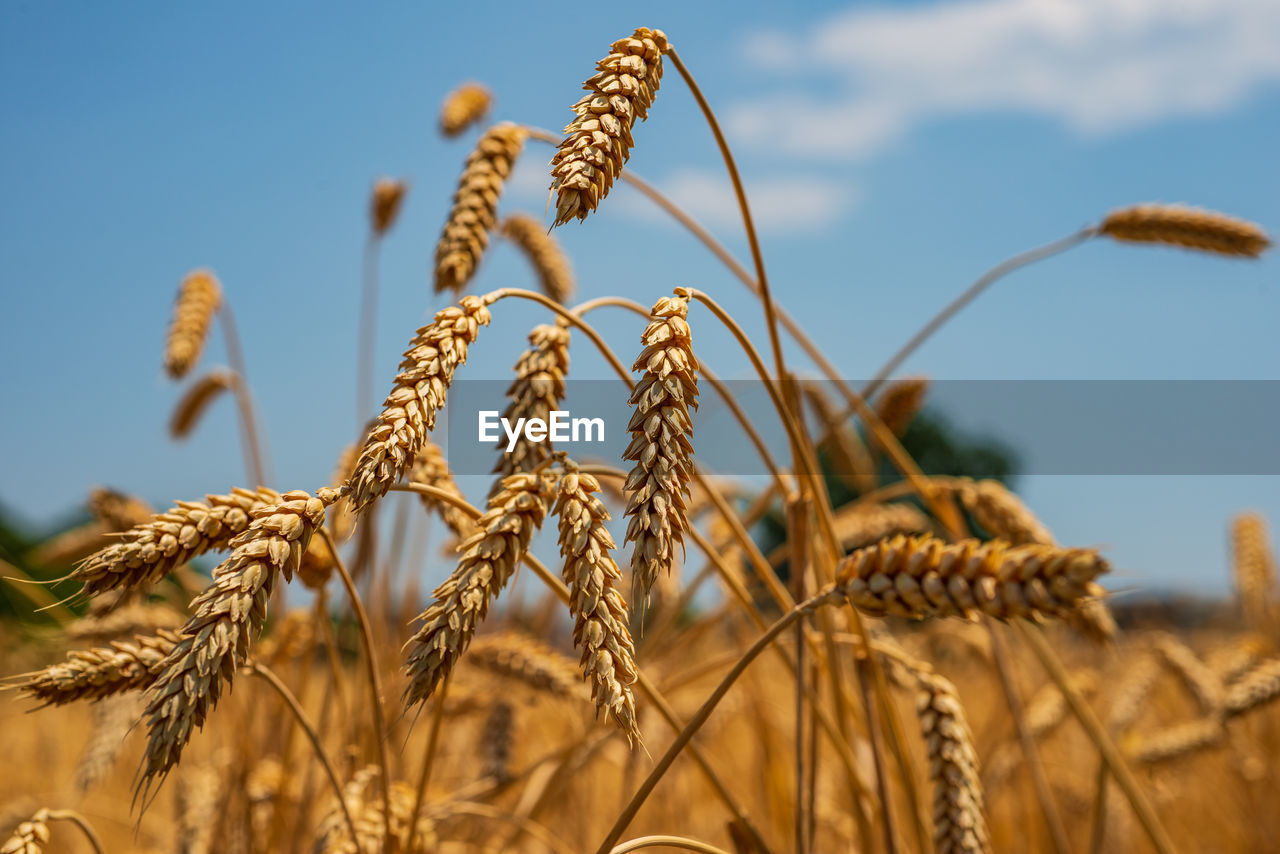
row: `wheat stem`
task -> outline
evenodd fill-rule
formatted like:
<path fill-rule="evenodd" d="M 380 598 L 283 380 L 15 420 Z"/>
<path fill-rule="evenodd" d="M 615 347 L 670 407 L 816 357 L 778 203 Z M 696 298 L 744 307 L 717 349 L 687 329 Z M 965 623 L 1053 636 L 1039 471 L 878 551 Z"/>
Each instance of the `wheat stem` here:
<path fill-rule="evenodd" d="M 1172 854 L 1175 850 L 1171 840 L 1120 753 L 1107 735 L 1104 727 L 1072 684 L 1069 677 L 1040 628 L 1019 623 L 1022 634 L 1050 677 L 1055 682 L 1083 728 L 1098 750 L 1103 760 L 1128 800 L 1156 850 L 1162 854 Z"/>
<path fill-rule="evenodd" d="M 728 854 L 728 852 L 707 843 L 690 838 L 670 835 L 653 835 L 630 840 L 615 847 L 609 854 L 624 854 L 641 849 L 661 846 L 699 852 L 703 854 Z"/>
<path fill-rule="evenodd" d="M 381 237 L 377 232 L 371 230 L 364 246 L 357 355 L 356 398 L 357 433 L 363 430 L 374 410 L 373 394 L 376 342 L 378 293 L 378 274 Z"/>
<path fill-rule="evenodd" d="M 66 821 L 75 825 L 86 838 L 95 854 L 105 854 L 105 850 L 102 844 L 101 839 L 85 817 L 73 810 L 60 809 L 58 810 L 46 810 L 45 814 L 48 820 L 57 820 Z"/>
<path fill-rule="evenodd" d="M 318 532 L 323 538 L 330 552 L 335 569 L 341 580 L 348 596 L 362 637 L 362 651 L 369 674 L 374 732 L 382 775 L 382 795 L 385 830 L 384 844 L 387 850 L 391 850 L 392 842 L 390 793 L 391 783 L 386 726 L 382 704 L 383 694 L 381 676 L 375 659 L 372 628 L 363 604 L 352 578 L 340 556 L 337 548 L 327 527 L 321 526 Z"/>
<path fill-rule="evenodd" d="M 248 667 L 249 671 L 260 678 L 275 690 L 289 708 L 301 729 L 305 732 L 334 789 L 352 840 L 357 838 L 354 823 L 348 810 L 339 779 L 331 761 L 314 726 L 310 721 L 300 703 L 291 691 L 269 667 L 259 662 L 251 662 Z"/>
<path fill-rule="evenodd" d="M 264 464 L 265 437 L 261 436 L 256 423 L 255 410 L 248 382 L 245 360 L 236 322 L 229 300 L 223 299 L 219 308 L 219 313 L 228 363 L 238 379 L 232 388 L 235 395 L 240 416 L 246 459 L 246 465 L 250 483 L 261 487 L 269 482 Z"/>
<path fill-rule="evenodd" d="M 442 682 L 435 698 L 436 705 L 433 711 L 431 726 L 422 761 L 411 818 L 408 824 L 411 833 L 417 822 L 426 793 L 437 750 L 439 737 L 442 725 L 450 680 L 447 676 Z"/>

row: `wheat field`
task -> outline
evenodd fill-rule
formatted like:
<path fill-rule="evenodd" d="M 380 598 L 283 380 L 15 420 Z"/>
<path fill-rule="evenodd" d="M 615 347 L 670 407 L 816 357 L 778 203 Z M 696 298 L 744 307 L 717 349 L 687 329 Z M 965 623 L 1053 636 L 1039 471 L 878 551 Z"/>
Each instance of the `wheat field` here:
<path fill-rule="evenodd" d="M 441 107 L 440 132 L 470 149 L 445 217 L 434 258 L 433 289 L 450 301 L 409 340 L 395 377 L 373 375 L 378 253 L 412 191 L 405 182 L 382 178 L 371 190 L 363 312 L 353 337 L 364 437 L 332 452 L 329 484 L 266 484 L 252 390 L 230 312 L 236 289 L 202 268 L 181 279 L 162 363 L 176 384 L 172 437 L 187 438 L 224 396 L 239 413 L 246 481 L 174 498 L 166 510 L 105 488 L 84 499 L 92 521 L 33 548 L 0 574 L 28 611 L 0 627 L 0 757 L 0 852 L 628 852 L 645 848 L 750 854 L 790 851 L 1263 851 L 1280 838 L 1275 760 L 1280 754 L 1280 608 L 1266 520 L 1250 513 L 1205 524 L 1231 527 L 1234 597 L 1198 620 L 1114 609 L 1105 552 L 1056 540 L 1034 510 L 999 480 L 923 471 L 903 440 L 928 398 L 928 380 L 898 375 L 898 367 L 944 323 L 1005 274 L 1094 240 L 1253 259 L 1270 246 L 1262 228 L 1225 214 L 1179 205 L 1135 204 L 994 267 L 929 321 L 861 388 L 848 383 L 771 288 L 747 193 L 713 109 L 668 33 L 643 27 L 613 42 L 586 79 L 562 135 L 506 119 L 490 123 L 494 97 L 481 83 L 463 83 Z M 602 353 L 630 410 L 627 446 L 618 459 L 579 459 L 526 435 L 496 465 L 486 500 L 468 500 L 434 434 L 472 349 L 487 346 L 490 321 L 515 301 L 533 302 L 546 314 L 510 375 L 504 417 L 545 420 L 564 398 L 572 352 Z M 629 183 L 691 233 L 757 298 L 769 338 L 754 341 L 714 296 L 691 283 L 653 283 L 652 291 L 575 301 L 574 267 L 556 239 L 557 229 L 589 229 L 617 181 Z M 751 258 L 736 260 L 719 240 L 627 165 L 667 70 L 697 101 L 734 185 Z M 734 395 L 698 357 L 699 329 L 726 329 L 740 345 L 736 363 L 762 384 L 786 441 L 767 443 L 739 410 L 739 425 L 770 477 L 758 490 L 699 463 L 698 402 Z M 550 155 L 548 213 L 498 209 L 515 161 Z M 471 292 L 489 245 L 504 239 L 525 255 L 531 286 Z M 606 341 L 591 324 L 594 310 L 632 312 L 635 337 Z M 409 513 L 449 531 L 447 553 L 407 534 Z M 207 340 L 222 334 L 230 367 L 202 367 Z M 418 586 L 424 563 L 445 579 L 430 594 Z M 760 533 L 766 517 L 780 529 L 775 543 Z M 511 596 L 517 575 L 537 596 Z"/>

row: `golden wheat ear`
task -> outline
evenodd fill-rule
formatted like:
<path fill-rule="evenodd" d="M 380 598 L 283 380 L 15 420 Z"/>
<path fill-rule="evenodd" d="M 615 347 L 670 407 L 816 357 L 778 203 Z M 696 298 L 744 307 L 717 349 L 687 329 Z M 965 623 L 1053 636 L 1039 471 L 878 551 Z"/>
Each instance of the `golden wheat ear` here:
<path fill-rule="evenodd" d="M 521 354 L 514 367 L 516 376 L 506 393 L 510 402 L 501 416 L 513 424 L 522 419 L 538 418 L 549 422 L 552 412 L 558 409 L 565 393 L 565 377 L 569 368 L 570 331 L 565 325 L 542 324 L 534 328 L 527 337 L 531 346 Z M 502 478 L 518 472 L 533 471 L 552 457 L 551 442 L 531 442 L 522 433 L 511 451 L 500 456 L 492 472 Z M 494 484 L 491 494 L 500 487 L 501 479 Z"/>
<path fill-rule="evenodd" d="M 1256 258 L 1272 244 L 1262 227 L 1251 222 L 1216 212 L 1183 205 L 1161 204 L 1142 204 L 1118 210 L 1108 215 L 1098 229 L 1098 233 L 1125 242 L 1164 244 L 1223 255 Z"/>
<path fill-rule="evenodd" d="M 165 368 L 171 378 L 180 379 L 188 374 L 198 360 L 206 342 L 213 317 L 221 304 L 222 296 L 221 287 L 216 277 L 209 271 L 198 270 L 187 275 L 181 284 L 175 304 L 174 315 L 166 343 Z"/>
<path fill-rule="evenodd" d="M 465 82 L 448 94 L 442 105 L 440 117 L 440 128 L 444 136 L 452 138 L 462 134 L 466 129 L 482 120 L 488 112 L 492 104 L 492 97 L 488 89 L 480 84 L 472 82 Z"/>
<path fill-rule="evenodd" d="M 629 398 L 633 410 L 628 426 L 632 438 L 622 458 L 636 462 L 623 486 L 628 495 L 626 542 L 635 544 L 632 552 L 633 602 L 642 601 L 662 573 L 669 572 L 688 525 L 687 507 L 693 470 L 692 422 L 689 410 L 698 406 L 697 361 L 692 352 L 692 331 L 687 321 L 689 300 L 681 295 L 661 298 L 653 307 L 650 321 L 641 337 L 644 346 L 632 369 L 645 371 Z"/>
<path fill-rule="evenodd" d="M 373 234 L 377 237 L 383 237 L 395 223 L 408 188 L 407 182 L 384 177 L 375 181 L 370 200 L 370 223 Z"/>
<path fill-rule="evenodd" d="M 505 122 L 488 129 L 480 139 L 466 162 L 453 199 L 453 206 L 436 247 L 434 277 L 434 290 L 438 293 L 449 290 L 460 294 L 474 274 L 497 222 L 497 205 L 506 182 L 527 138 L 527 129 Z"/>
<path fill-rule="evenodd" d="M 621 172 L 633 146 L 632 128 L 636 119 L 645 119 L 659 88 L 663 71 L 663 56 L 671 48 L 662 30 L 637 28 L 631 36 L 614 42 L 608 54 L 596 64 L 597 73 L 582 84 L 587 93 L 573 107 L 576 118 L 565 127 L 565 136 L 551 162 L 552 191 L 557 194 L 555 226 L 573 219 L 584 220 L 608 194 L 613 182 Z"/>
<path fill-rule="evenodd" d="M 516 213 L 505 217 L 499 227 L 500 233 L 522 250 L 537 274 L 541 288 L 546 295 L 555 301 L 566 304 L 572 296 L 575 288 L 573 272 L 568 258 L 557 240 L 549 234 L 540 221 L 526 214 Z"/>

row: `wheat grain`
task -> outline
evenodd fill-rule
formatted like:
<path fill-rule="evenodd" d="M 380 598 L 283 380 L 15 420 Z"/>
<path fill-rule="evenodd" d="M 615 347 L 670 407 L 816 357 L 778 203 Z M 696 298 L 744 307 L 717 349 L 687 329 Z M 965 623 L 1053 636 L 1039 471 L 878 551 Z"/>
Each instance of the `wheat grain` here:
<path fill-rule="evenodd" d="M 693 469 L 692 423 L 688 408 L 698 408 L 697 362 L 692 350 L 687 297 L 677 296 L 658 299 L 641 339 L 644 347 L 632 368 L 645 371 L 628 400 L 633 410 L 628 426 L 632 438 L 622 458 L 636 462 L 626 481 L 628 526 L 625 541 L 636 543 L 632 553 L 633 601 L 641 601 L 662 573 L 670 570 L 688 524 L 686 508 Z"/>
<path fill-rule="evenodd" d="M 370 200 L 370 221 L 372 232 L 375 237 L 382 237 L 395 223 L 408 188 L 405 182 L 384 177 L 375 181 Z"/>
<path fill-rule="evenodd" d="M 663 70 L 662 56 L 670 49 L 665 33 L 638 27 L 631 36 L 614 42 L 608 54 L 596 64 L 597 73 L 582 85 L 587 93 L 573 107 L 576 118 L 565 127 L 565 136 L 551 162 L 552 191 L 557 193 L 556 226 L 566 223 L 573 218 L 584 220 L 606 196 L 630 155 L 633 145 L 632 128 L 636 119 L 645 119 L 659 87 Z"/>
<path fill-rule="evenodd" d="M 1216 212 L 1177 204 L 1142 204 L 1115 211 L 1108 215 L 1099 228 L 1099 233 L 1120 241 L 1164 244 L 1232 256 L 1257 257 L 1271 244 L 1269 238 L 1260 227 L 1250 222 Z"/>
<path fill-rule="evenodd" d="M 1280 695 L 1280 658 L 1273 658 L 1262 662 L 1239 677 L 1227 690 L 1224 702 L 1226 713 L 1230 716 L 1238 715 L 1271 701 Z"/>
<path fill-rule="evenodd" d="M 325 507 L 339 497 L 337 490 L 321 489 L 316 497 L 302 490 L 282 494 L 280 503 L 255 511 L 251 526 L 232 541 L 233 551 L 227 560 L 214 570 L 212 584 L 191 602 L 192 619 L 183 627 L 183 637 L 161 663 L 164 670 L 147 691 L 148 745 L 138 788 L 145 792 L 158 776 L 162 777 L 176 764 L 195 726 L 200 727 L 220 698 L 224 685 L 230 685 L 237 667 L 246 661 L 252 637 L 260 632 L 266 617 L 267 602 L 280 576 L 290 581 L 314 532 L 325 520 Z"/>
<path fill-rule="evenodd" d="M 1202 661 L 1192 650 L 1171 634 L 1161 632 L 1154 639 L 1154 648 L 1168 667 L 1176 673 L 1193 695 L 1202 713 L 1208 716 L 1218 716 L 1223 712 L 1224 690 L 1218 675 Z"/>
<path fill-rule="evenodd" d="M 170 420 L 170 435 L 177 440 L 189 436 L 204 413 L 222 392 L 232 389 L 237 379 L 232 372 L 225 370 L 214 370 L 203 376 L 190 387 L 176 405 Z"/>
<path fill-rule="evenodd" d="M 522 683 L 536 690 L 558 697 L 570 697 L 578 694 L 577 670 L 574 662 L 528 636 L 507 632 L 476 637 L 468 652 L 468 661 L 477 666 L 508 679 Z"/>
<path fill-rule="evenodd" d="M 532 329 L 528 338 L 530 347 L 521 354 L 514 367 L 516 377 L 506 392 L 509 402 L 502 415 L 512 424 L 519 423 L 519 419 L 537 418 L 549 423 L 552 412 L 558 410 L 565 393 L 565 376 L 568 372 L 570 333 L 566 326 L 543 324 Z M 500 478 L 493 486 L 496 491 L 502 477 L 515 473 L 532 471 L 551 457 L 553 446 L 550 441 L 530 442 L 522 431 L 512 449 L 500 456 L 493 470 Z"/>
<path fill-rule="evenodd" d="M 593 700 L 599 711 L 612 717 L 632 744 L 640 739 L 631 687 L 637 677 L 632 639 L 628 627 L 629 615 L 626 603 L 615 586 L 623 577 L 611 554 L 615 545 L 606 525 L 610 515 L 602 502 L 593 493 L 599 492 L 599 484 L 593 476 L 580 472 L 572 462 L 566 461 L 557 489 L 555 512 L 558 518 L 560 551 L 565 560 L 562 574 L 570 592 L 570 610 L 575 619 L 574 642 L 580 650 L 583 673 L 591 686 Z"/>
<path fill-rule="evenodd" d="M 392 390 L 385 402 L 383 410 L 365 441 L 349 482 L 352 490 L 349 500 L 353 512 L 360 513 L 398 481 L 417 456 L 434 427 L 437 411 L 442 408 L 456 368 L 466 362 L 469 345 L 475 341 L 480 326 L 489 325 L 490 312 L 479 298 L 467 296 L 458 305 L 442 309 L 428 325 L 419 329 L 404 356 Z"/>
<path fill-rule="evenodd" d="M 85 594 L 96 595 L 112 590 L 131 588 L 156 581 L 174 569 L 207 552 L 226 549 L 233 538 L 249 527 L 251 513 L 279 501 L 279 493 L 260 486 L 257 491 L 238 488 L 226 495 L 208 495 L 205 502 L 183 502 L 124 533 L 119 541 L 92 555 L 71 574 L 72 578 L 83 582 Z"/>
<path fill-rule="evenodd" d="M 883 539 L 901 534 L 914 534 L 930 531 L 929 519 L 913 505 L 904 503 L 880 504 L 869 505 L 854 503 L 841 508 L 833 517 L 834 531 L 842 549 L 846 551 L 861 548 Z"/>
<path fill-rule="evenodd" d="M 19 824 L 10 837 L 0 848 L 0 854 L 42 854 L 43 848 L 50 841 L 50 834 L 48 826 L 49 816 L 49 809 L 40 809 L 30 819 Z"/>
<path fill-rule="evenodd" d="M 892 615 L 914 618 L 959 616 L 974 619 L 979 613 L 1006 620 L 1017 617 L 1066 616 L 1075 611 L 1082 598 L 1099 594 L 1094 579 L 1110 568 L 1094 551 L 1035 545 L 1012 546 L 996 541 L 984 543 L 968 539 L 950 545 L 926 535 L 912 538 L 900 536 L 852 553 L 842 562 L 837 575 L 843 591 L 853 605 L 873 616 Z"/>
<path fill-rule="evenodd" d="M 925 377 L 910 377 L 888 383 L 876 403 L 877 416 L 894 435 L 901 437 L 911 422 L 920 411 L 929 387 L 929 380 Z"/>
<path fill-rule="evenodd" d="M 574 291 L 574 281 L 569 259 L 554 237 L 549 234 L 538 220 L 526 214 L 516 213 L 505 217 L 499 227 L 499 232 L 521 249 L 536 272 L 543 292 L 552 299 L 563 304 L 567 303 Z"/>
<path fill-rule="evenodd" d="M 473 275 L 489 242 L 489 235 L 496 225 L 497 207 L 504 185 L 527 137 L 527 130 L 511 123 L 501 123 L 486 131 L 467 160 L 453 199 L 453 207 L 437 244 L 435 256 L 434 287 L 436 293 L 451 290 L 456 294 L 462 291 Z"/>
<path fill-rule="evenodd" d="M 964 712 L 951 682 L 933 672 L 919 671 L 915 674 L 918 686 L 916 708 L 929 762 L 929 776 L 934 786 L 933 813 L 935 850 L 940 854 L 951 852 L 985 852 L 990 850 L 977 757 Z"/>
<path fill-rule="evenodd" d="M 488 89 L 478 83 L 466 82 L 448 94 L 442 106 L 440 120 L 441 132 L 447 137 L 456 137 L 469 127 L 483 119 L 490 109 L 492 98 Z"/>
<path fill-rule="evenodd" d="M 1255 513 L 1243 513 L 1234 518 L 1231 529 L 1232 565 L 1237 596 L 1248 625 L 1255 629 L 1265 629 L 1268 625 L 1276 583 L 1276 569 L 1274 557 L 1268 541 L 1266 524 L 1263 518 Z"/>
<path fill-rule="evenodd" d="M 404 701 L 411 706 L 428 698 L 466 650 L 492 601 L 507 583 L 527 550 L 532 535 L 541 525 L 545 517 L 552 484 L 545 474 L 520 473 L 506 478 L 500 491 L 489 500 L 487 512 L 477 521 L 477 529 L 458 546 L 462 556 L 453 574 L 433 592 L 434 602 L 417 618 L 421 626 L 406 645 L 409 652 L 404 670 L 409 679 Z"/>
<path fill-rule="evenodd" d="M 96 700 L 128 691 L 140 690 L 149 686 L 161 670 L 161 664 L 179 640 L 178 634 L 162 630 L 153 636 L 139 637 L 130 643 L 114 642 L 106 647 L 68 652 L 66 661 L 51 665 L 26 677 L 15 688 L 44 705 L 59 705 L 82 700 Z"/>
<path fill-rule="evenodd" d="M 176 301 L 174 315 L 167 341 L 165 356 L 165 368 L 172 379 L 180 379 L 188 374 L 199 358 L 206 342 L 213 316 L 220 306 L 222 298 L 221 288 L 216 278 L 210 271 L 198 270 L 189 274 L 182 282 Z"/>

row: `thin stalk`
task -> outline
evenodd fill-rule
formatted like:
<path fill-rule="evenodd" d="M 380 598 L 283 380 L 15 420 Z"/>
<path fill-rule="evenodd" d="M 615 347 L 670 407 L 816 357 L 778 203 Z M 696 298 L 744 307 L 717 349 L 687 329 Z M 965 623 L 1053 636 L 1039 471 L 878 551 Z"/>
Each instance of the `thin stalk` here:
<path fill-rule="evenodd" d="M 1070 846 L 1065 827 L 1055 804 L 1049 782 L 1039 757 L 1034 738 L 1026 721 L 1024 709 L 1013 678 L 1011 657 L 999 626 L 992 619 L 985 619 L 986 626 L 991 645 L 992 654 L 1001 687 L 1012 717 L 1027 768 L 1031 776 L 1036 796 L 1056 854 L 1069 854 Z"/>
<path fill-rule="evenodd" d="M 896 854 L 897 849 L 893 818 L 890 799 L 883 794 L 886 788 L 886 768 L 881 748 L 875 739 L 871 739 L 871 748 L 873 766 L 877 779 L 877 784 L 882 794 L 880 799 L 881 817 L 884 826 L 885 848 L 887 854 Z M 869 730 L 873 731 L 877 720 L 874 706 L 868 687 L 869 678 L 858 679 L 863 703 L 867 713 Z M 865 666 L 865 660 L 859 659 L 859 666 Z M 867 660 L 873 656 L 866 655 Z"/>
<path fill-rule="evenodd" d="M 1029 641 L 1032 649 L 1048 674 L 1055 683 L 1083 728 L 1098 750 L 1105 764 L 1127 798 L 1153 845 L 1160 854 L 1172 854 L 1175 850 L 1172 841 L 1163 827 L 1150 803 L 1142 792 L 1120 753 L 1108 736 L 1102 724 L 1072 684 L 1064 668 L 1038 626 L 1030 626 L 1020 622 L 1019 626 L 1025 639 Z"/>
<path fill-rule="evenodd" d="M 709 844 L 691 838 L 667 835 L 654 835 L 630 840 L 615 847 L 610 854 L 621 854 L 652 847 L 667 847 L 699 852 L 703 854 L 728 854 L 728 852 Z"/>
<path fill-rule="evenodd" d="M 324 748 L 316 729 L 308 718 L 300 703 L 290 690 L 269 667 L 262 663 L 254 662 L 249 665 L 250 672 L 260 678 L 273 688 L 289 708 L 299 726 L 306 734 L 313 747 L 317 758 L 321 764 L 333 787 L 346 824 L 353 840 L 357 839 L 355 826 L 344 798 L 341 784 L 331 760 Z"/>
<path fill-rule="evenodd" d="M 842 594 L 837 590 L 828 590 L 798 605 L 775 622 L 744 654 L 680 732 L 654 767 L 618 818 L 604 841 L 597 849 L 597 854 L 608 854 L 621 836 L 649 795 L 676 758 L 706 721 L 728 691 L 747 668 L 781 634 L 798 621 L 822 606 L 838 600 Z"/>
<path fill-rule="evenodd" d="M 225 348 L 229 364 L 237 379 L 233 386 L 240 418 L 246 458 L 247 475 L 254 486 L 270 486 L 263 463 L 265 439 L 260 438 L 256 423 L 255 410 L 249 387 L 243 350 L 232 310 L 228 300 L 222 299 L 219 311 Z"/>
<path fill-rule="evenodd" d="M 805 854 L 805 745 L 804 732 L 806 691 L 810 688 L 805 655 L 805 621 L 801 620 L 795 625 L 796 655 L 796 666 L 793 704 L 794 720 L 794 754 L 795 798 L 794 837 L 797 854 Z M 805 581 L 804 574 L 807 569 L 809 555 L 808 518 L 808 505 L 804 497 L 796 497 L 786 505 L 787 540 L 796 544 L 790 566 L 793 599 L 800 602 L 805 599 Z"/>
<path fill-rule="evenodd" d="M 66 821 L 75 825 L 86 838 L 96 854 L 104 854 L 104 849 L 100 839 L 96 832 L 86 819 L 80 813 L 70 810 L 48 810 L 46 814 L 49 820 L 55 820 Z"/>
<path fill-rule="evenodd" d="M 335 568 L 346 590 L 362 636 L 362 649 L 368 670 L 374 726 L 382 775 L 382 795 L 384 816 L 391 817 L 390 800 L 390 764 L 388 755 L 386 726 L 382 705 L 383 692 L 380 674 L 375 661 L 372 629 L 365 609 L 351 576 L 344 564 L 330 533 L 325 526 L 321 526 L 318 532 L 323 538 L 334 562 Z M 392 851 L 392 838 L 391 823 L 388 819 L 385 823 L 384 847 Z"/>
<path fill-rule="evenodd" d="M 431 771 L 436 753 L 442 724 L 449 685 L 449 678 L 445 677 L 436 696 L 430 732 L 424 754 L 416 791 L 414 806 L 408 826 L 408 839 L 406 839 L 406 850 L 410 849 L 414 831 L 425 798 Z"/>
<path fill-rule="evenodd" d="M 481 298 L 486 305 L 491 305 L 505 298 L 517 298 L 529 300 L 541 304 L 584 332 L 630 389 L 634 387 L 634 382 L 629 372 L 597 331 L 573 312 L 557 302 L 539 293 L 525 289 L 511 288 L 502 288 L 490 292 Z"/>
<path fill-rule="evenodd" d="M 381 241 L 376 232 L 371 230 L 365 243 L 362 270 L 362 290 L 359 319 L 356 388 L 356 409 L 357 431 L 361 431 L 373 413 L 373 393 L 377 322 L 379 253 Z"/>
<path fill-rule="evenodd" d="M 1107 818 L 1106 808 L 1109 774 L 1105 761 L 1100 761 L 1095 777 L 1095 791 L 1093 807 L 1093 818 L 1090 836 L 1089 854 L 1101 854 L 1105 840 L 1105 831 Z"/>
<path fill-rule="evenodd" d="M 985 273 L 933 317 L 894 354 L 866 385 L 860 395 L 865 399 L 871 397 L 874 393 L 908 357 L 945 323 L 995 282 L 1009 273 L 1035 262 L 1063 252 L 1093 237 L 1098 233 L 1096 227 L 1089 227 L 1062 238 L 1027 251 L 1002 262 Z"/>

